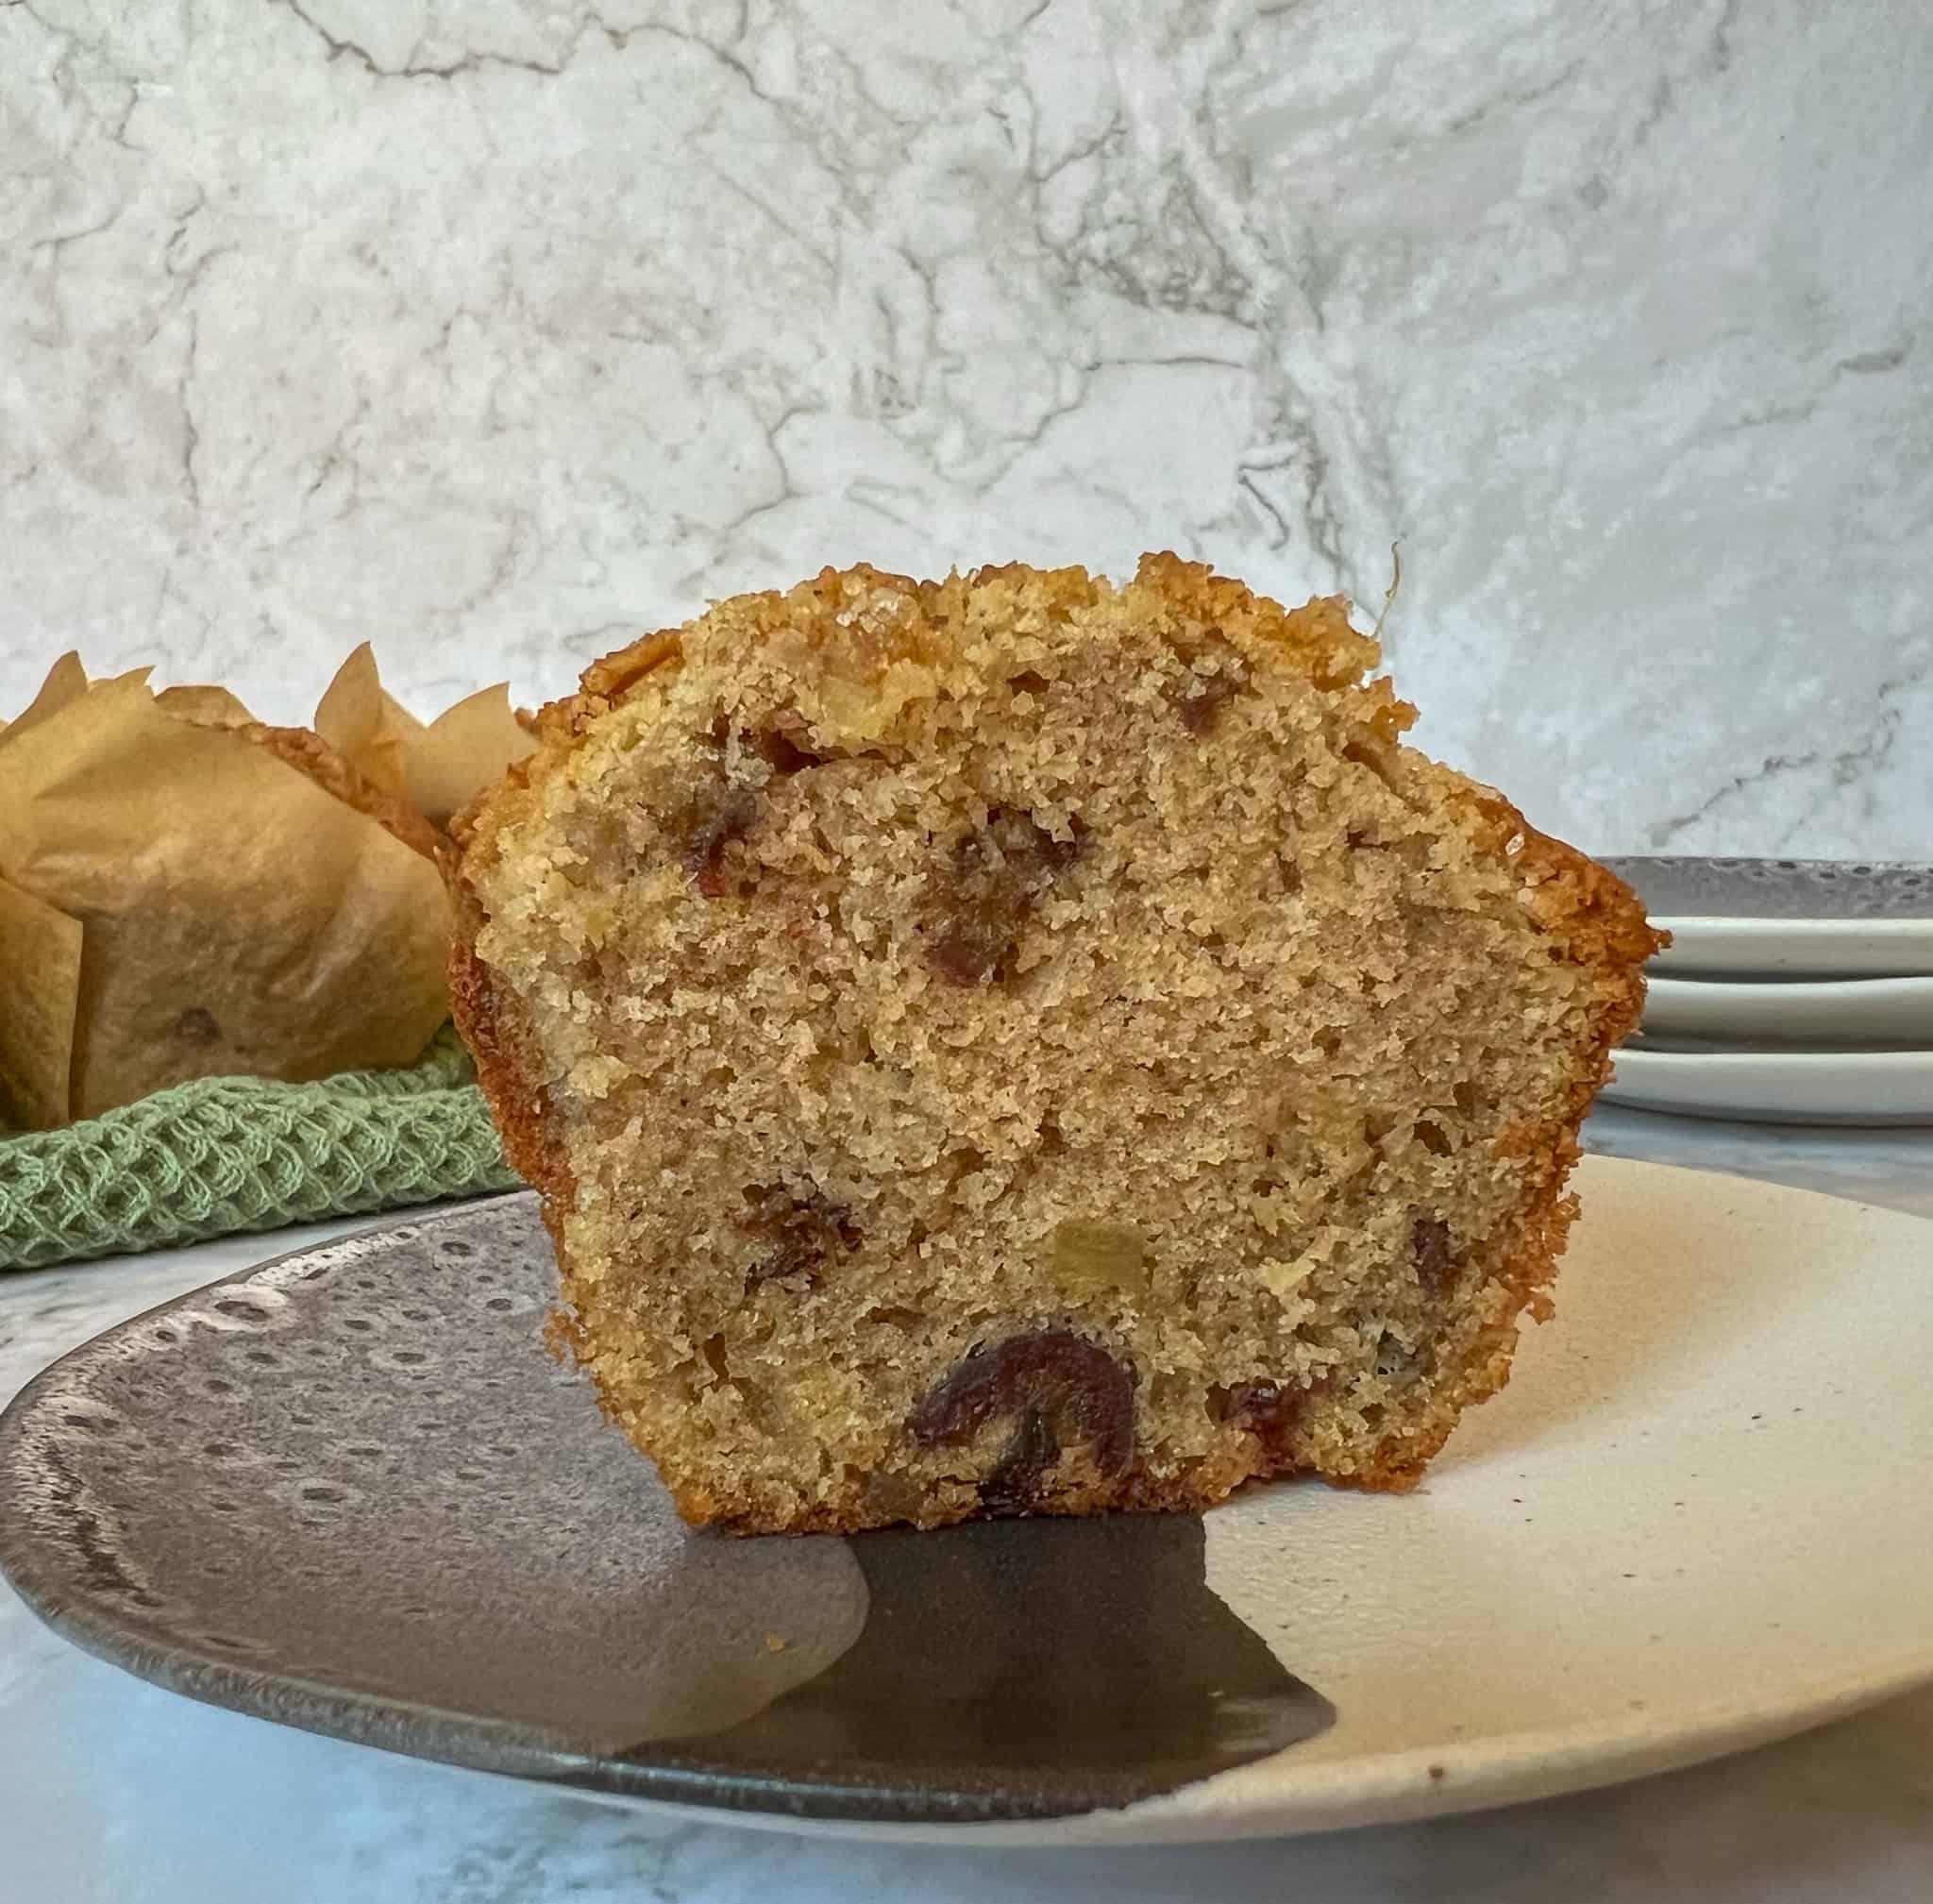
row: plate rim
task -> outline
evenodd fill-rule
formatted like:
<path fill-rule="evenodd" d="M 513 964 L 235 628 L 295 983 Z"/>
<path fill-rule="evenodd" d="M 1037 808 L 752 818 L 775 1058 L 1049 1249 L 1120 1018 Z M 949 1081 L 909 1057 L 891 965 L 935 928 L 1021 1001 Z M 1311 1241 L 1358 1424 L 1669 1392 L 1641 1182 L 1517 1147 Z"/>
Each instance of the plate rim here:
<path fill-rule="evenodd" d="M 1678 1116 L 1787 1126 L 1884 1129 L 1933 1127 L 1933 1051 L 1759 1049 L 1704 1052 L 1669 1051 L 1628 1042 L 1616 1052 L 1614 1076 L 1600 1089 L 1599 1102 Z M 1885 1090 L 1909 1087 L 1913 1097 L 1905 1104 L 1875 1102 Z M 1782 1102 L 1785 1091 L 1811 1091 L 1808 1102 Z M 1781 1074 L 1769 1081 L 1757 1068 L 1775 1067 Z M 1822 1093 L 1822 1083 L 1839 1087 Z"/>
<path fill-rule="evenodd" d="M 1768 870 L 1790 879 L 1844 879 L 1849 886 L 1897 880 L 1910 874 L 1933 888 L 1933 861 L 1891 858 L 1827 857 L 1790 857 L 1783 855 L 1656 853 L 1598 853 L 1596 858 L 1643 900 L 1649 873 L 1680 878 L 1743 873 L 1749 883 L 1752 872 Z M 1866 920 L 1856 916 L 1736 912 L 1671 914 L 1646 906 L 1655 923 L 1689 926 L 1718 922 L 1740 922 L 1764 925 L 1830 925 L 1857 928 L 1869 923 L 1892 923 L 1933 928 L 1933 890 L 1928 891 L 1925 910 L 1882 920 Z"/>
<path fill-rule="evenodd" d="M 1636 1060 L 1647 1070 L 1655 1067 L 1665 1072 L 1689 1070 L 1728 1076 L 1758 1067 L 1790 1067 L 1803 1072 L 1827 1073 L 1843 1070 L 1909 1077 L 1922 1073 L 1933 1078 L 1933 1049 L 1856 1049 L 1838 1051 L 1815 1048 L 1740 1049 L 1706 1052 L 1684 1052 L 1628 1042 L 1619 1047 L 1614 1055 L 1618 1065 Z"/>
<path fill-rule="evenodd" d="M 1933 912 L 1923 918 L 1773 918 L 1743 915 L 1688 914 L 1684 915 L 1646 914 L 1653 927 L 1698 937 L 1791 937 L 1809 942 L 1841 939 L 1933 939 Z"/>
<path fill-rule="evenodd" d="M 1933 1002 L 1933 973 L 1875 975 L 1811 979 L 1747 976 L 1735 978 L 1682 976 L 1670 970 L 1656 970 L 1646 973 L 1647 993 L 1663 989 L 1666 996 L 1687 999 L 1722 995 L 1819 1004 L 1851 1003 L 1855 997 L 1896 998 L 1922 995 Z"/>
<path fill-rule="evenodd" d="M 1933 1049 L 1933 975 L 1813 980 L 1768 978 L 1740 980 L 1648 972 L 1640 1030 L 1646 1043 L 1633 1048 L 1653 1049 L 1652 1040 L 1696 1040 L 1729 1051 L 1839 1052 Z"/>
<path fill-rule="evenodd" d="M 1825 1678 L 1748 1707 L 1711 1701 L 1673 1727 L 1663 1744 L 1639 1714 L 1366 1753 L 1282 1771 L 1283 1788 L 1232 1810 L 1187 1807 L 1185 1795 L 1269 1766 L 1269 1758 L 1123 1806 L 993 1819 L 894 1816 L 865 1809 L 867 1789 L 857 1781 L 820 1783 L 659 1764 L 636 1764 L 623 1780 L 598 1775 L 625 1761 L 507 1740 L 496 1753 L 477 1749 L 500 1724 L 476 1714 L 320 1684 L 296 1675 L 252 1675 L 230 1660 L 134 1641 L 113 1649 L 114 1621 L 75 1621 L 71 1609 L 47 1609 L 7 1575 L 26 1606 L 49 1629 L 91 1657 L 177 1697 L 324 1738 L 469 1774 L 555 1787 L 598 1802 L 729 1826 L 844 1839 L 1027 1845 L 1067 1844 L 1149 1845 L 1293 1836 L 1492 1810 L 1629 1783 L 1789 1738 L 1933 1684 L 1933 1640 L 1920 1654 L 1851 1681 Z M 319 1722 L 322 1715 L 349 1710 L 392 1721 L 358 1729 Z M 253 1681 L 295 1693 L 302 1703 L 261 1698 Z M 446 1718 L 455 1735 L 429 1749 L 431 1732 Z"/>
<path fill-rule="evenodd" d="M 1673 943 L 1654 953 L 1646 965 L 1646 978 L 1706 976 L 1719 982 L 1855 983 L 1878 979 L 1933 977 L 1933 919 L 1786 919 L 1708 915 L 1651 915 L 1651 924 L 1672 935 Z"/>

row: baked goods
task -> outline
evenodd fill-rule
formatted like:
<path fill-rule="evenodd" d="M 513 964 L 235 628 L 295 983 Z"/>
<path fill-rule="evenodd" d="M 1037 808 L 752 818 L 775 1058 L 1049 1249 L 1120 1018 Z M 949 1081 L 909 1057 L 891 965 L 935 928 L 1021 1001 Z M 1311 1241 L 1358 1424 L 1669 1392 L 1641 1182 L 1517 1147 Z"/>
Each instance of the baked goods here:
<path fill-rule="evenodd" d="M 199 1077 L 243 1075 L 305 1081 L 342 1071 L 414 1063 L 447 1015 L 448 898 L 433 856 L 448 843 L 308 730 L 262 725 L 219 689 L 175 689 L 154 695 L 139 673 L 94 683 L 70 676 L 66 700 L 0 734 L 0 1127 L 57 1128 Z"/>
<path fill-rule="evenodd" d="M 1201 566 L 1155 554 L 1130 583 L 1013 565 L 923 583 L 862 566 L 729 602 L 594 665 L 578 696 L 544 711 L 538 750 L 459 822 L 452 997 L 513 1162 L 543 1191 L 563 1276 L 559 1332 L 691 1520 L 751 1532 L 940 1524 L 981 1513 L 1188 1507 L 1219 1500 L 1245 1478 L 1302 1469 L 1369 1487 L 1408 1486 L 1467 1407 L 1504 1384 L 1521 1310 L 1539 1309 L 1573 1210 L 1563 1190 L 1578 1123 L 1642 1002 L 1641 964 L 1657 943 L 1632 894 L 1606 870 L 1532 829 L 1503 798 L 1399 744 L 1414 713 L 1369 672 L 1379 653 L 1333 598 L 1290 613 Z"/>
<path fill-rule="evenodd" d="M 310 728 L 261 723 L 230 690 L 210 683 L 150 688 L 145 668 L 92 682 L 75 653 L 56 661 L 36 699 L 0 738 L 0 1128 L 50 1129 L 100 1114 L 177 1083 L 227 1074 L 298 1081 L 415 1063 L 447 1016 L 448 900 L 438 864 L 448 853 L 447 815 L 532 746 L 500 685 L 471 695 L 426 726 L 385 693 L 366 643 L 339 669 Z"/>

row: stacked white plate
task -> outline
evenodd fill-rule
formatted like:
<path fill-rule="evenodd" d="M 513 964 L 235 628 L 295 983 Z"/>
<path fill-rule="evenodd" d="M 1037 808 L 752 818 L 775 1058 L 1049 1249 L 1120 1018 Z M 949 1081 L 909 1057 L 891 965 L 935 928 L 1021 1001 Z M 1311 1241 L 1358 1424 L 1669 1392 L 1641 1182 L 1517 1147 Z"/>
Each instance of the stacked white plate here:
<path fill-rule="evenodd" d="M 1616 1080 L 1601 1094 L 1606 1100 L 1654 1110 L 1778 1123 L 1933 1124 L 1933 866 L 1813 861 L 1661 857 L 1607 860 L 1644 900 L 1654 924 L 1672 934 L 1672 945 L 1652 962 L 1642 1031 L 1618 1053 Z"/>

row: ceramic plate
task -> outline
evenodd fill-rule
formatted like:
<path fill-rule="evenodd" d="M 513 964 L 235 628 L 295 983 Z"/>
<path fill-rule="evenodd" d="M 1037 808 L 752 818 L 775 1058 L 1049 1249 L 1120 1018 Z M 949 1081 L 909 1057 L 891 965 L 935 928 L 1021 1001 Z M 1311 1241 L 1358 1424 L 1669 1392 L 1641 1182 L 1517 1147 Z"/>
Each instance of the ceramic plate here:
<path fill-rule="evenodd" d="M 1917 865 L 1773 860 L 1627 857 L 1605 860 L 1642 898 L 1655 924 L 1672 932 L 1674 943 L 1652 964 L 1661 973 L 1826 979 L 1933 975 L 1933 868 Z"/>
<path fill-rule="evenodd" d="M 1657 1049 L 1647 1045 L 1624 1045 L 1616 1054 L 1616 1077 L 1600 1094 L 1606 1100 L 1649 1109 L 1763 1122 L 1891 1125 L 1933 1123 L 1933 1052 L 1801 1052 Z"/>
<path fill-rule="evenodd" d="M 1643 1019 L 1645 1034 L 1674 1039 L 1700 1038 L 1739 1046 L 1806 1047 L 1832 1050 L 1863 1047 L 1896 1050 L 1933 1049 L 1933 978 L 1889 978 L 1820 983 L 1729 982 L 1652 976 L 1649 982 Z"/>
<path fill-rule="evenodd" d="M 1269 1834 L 1463 1810 L 1608 1782 L 1779 1737 L 1933 1677 L 1925 1566 L 1933 1542 L 1933 1232 L 1921 1220 L 1762 1185 L 1593 1157 L 1578 1172 L 1586 1208 L 1558 1286 L 1558 1320 L 1529 1334 L 1509 1390 L 1472 1415 L 1415 1493 L 1375 1496 L 1300 1482 L 1254 1490 L 1210 1515 L 994 1524 L 937 1533 L 738 1542 L 682 1529 L 652 1475 L 539 1340 L 553 1271 L 531 1199 L 520 1197 L 315 1248 L 151 1311 L 56 1363 L 0 1419 L 0 1561 L 31 1606 L 74 1642 L 189 1695 L 368 1744 L 596 1793 L 811 1828 L 1084 1843 Z"/>

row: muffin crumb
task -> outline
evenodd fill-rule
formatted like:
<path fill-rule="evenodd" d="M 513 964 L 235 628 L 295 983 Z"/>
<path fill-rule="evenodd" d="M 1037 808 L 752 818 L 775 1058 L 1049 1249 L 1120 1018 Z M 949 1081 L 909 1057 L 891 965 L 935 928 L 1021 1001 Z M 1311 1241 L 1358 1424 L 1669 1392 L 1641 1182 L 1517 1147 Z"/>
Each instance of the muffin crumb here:
<path fill-rule="evenodd" d="M 1414 714 L 1373 671 L 1380 654 L 1334 598 L 1291 611 L 1174 555 L 1147 556 L 1132 582 L 1013 564 L 925 583 L 862 565 L 731 601 L 594 665 L 580 695 L 543 713 L 540 748 L 462 821 L 453 995 L 513 1161 L 542 1191 L 563 1273 L 555 1338 L 593 1374 L 607 1412 L 654 1461 L 686 1519 L 745 1532 L 940 1525 L 978 1515 L 1206 1506 L 1252 1478 L 1305 1470 L 1356 1487 L 1408 1487 L 1467 1407 L 1504 1385 L 1521 1312 L 1539 1314 L 1574 1207 L 1564 1192 L 1579 1123 L 1642 1003 L 1641 966 L 1657 942 L 1627 888 L 1583 855 L 1535 832 L 1504 800 L 1402 744 Z"/>

